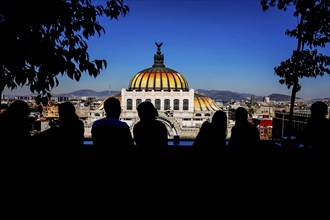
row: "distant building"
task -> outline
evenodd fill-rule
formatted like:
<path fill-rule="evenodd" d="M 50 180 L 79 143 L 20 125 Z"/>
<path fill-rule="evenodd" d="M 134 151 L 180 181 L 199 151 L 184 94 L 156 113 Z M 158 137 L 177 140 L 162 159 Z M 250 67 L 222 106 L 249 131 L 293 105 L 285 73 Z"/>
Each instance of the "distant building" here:
<path fill-rule="evenodd" d="M 263 102 L 268 103 L 270 102 L 270 98 L 267 96 L 266 95 L 263 99 Z"/>
<path fill-rule="evenodd" d="M 96 100 L 97 98 L 98 97 L 84 96 L 80 98 L 82 100 L 91 102 L 92 101 Z"/>
<path fill-rule="evenodd" d="M 53 96 L 52 98 L 51 96 L 51 101 L 56 103 L 61 102 L 69 101 L 69 98 L 68 97 L 60 96 Z"/>
<path fill-rule="evenodd" d="M 272 134 L 273 132 L 273 121 L 271 117 L 270 119 L 268 115 L 264 115 L 264 117 L 262 118 L 254 118 L 253 121 L 257 126 L 259 131 L 259 135 L 261 140 L 272 140 L 273 136 Z"/>
<path fill-rule="evenodd" d="M 58 106 L 43 106 L 43 116 L 46 118 L 57 118 L 59 117 L 58 110 Z"/>
<path fill-rule="evenodd" d="M 253 106 L 255 104 L 256 98 L 253 94 L 251 97 L 251 105 Z"/>
<path fill-rule="evenodd" d="M 158 111 L 159 115 L 158 120 L 162 121 L 166 126 L 168 131 L 168 136 L 171 137 L 178 135 L 182 138 L 195 138 L 203 122 L 211 119 L 214 112 L 221 109 L 213 100 L 206 96 L 196 93 L 193 89 L 189 88 L 188 83 L 182 74 L 175 70 L 165 67 L 164 62 L 164 56 L 160 50 L 161 44 L 156 43 L 157 51 L 154 55 L 154 64 L 149 68 L 143 70 L 134 75 L 129 84 L 128 89 L 121 89 L 121 94 L 114 95 L 121 101 L 122 109 L 121 120 L 125 121 L 130 127 L 131 131 L 139 119 L 137 111 L 137 107 L 141 102 L 146 101 L 152 102 Z M 104 100 L 96 110 L 91 111 L 91 124 L 96 120 L 105 116 L 103 105 Z"/>
<path fill-rule="evenodd" d="M 36 97 L 37 96 L 15 96 L 14 99 L 17 100 L 32 101 L 34 101 Z"/>

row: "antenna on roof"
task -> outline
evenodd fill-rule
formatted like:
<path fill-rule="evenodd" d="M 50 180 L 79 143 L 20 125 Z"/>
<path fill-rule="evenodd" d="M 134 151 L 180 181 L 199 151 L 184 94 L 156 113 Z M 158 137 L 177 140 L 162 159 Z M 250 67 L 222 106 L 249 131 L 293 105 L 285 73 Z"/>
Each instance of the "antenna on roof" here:
<path fill-rule="evenodd" d="M 109 84 L 109 97 L 111 94 L 111 84 Z"/>

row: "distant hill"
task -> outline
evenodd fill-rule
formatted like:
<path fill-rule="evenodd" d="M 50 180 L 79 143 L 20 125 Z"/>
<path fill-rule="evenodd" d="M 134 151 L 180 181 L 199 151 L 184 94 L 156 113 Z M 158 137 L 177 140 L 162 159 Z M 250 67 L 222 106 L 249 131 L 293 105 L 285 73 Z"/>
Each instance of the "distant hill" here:
<path fill-rule="evenodd" d="M 236 101 L 245 100 L 250 100 L 251 96 L 255 96 L 257 101 L 262 101 L 263 97 L 248 93 L 241 93 L 229 91 L 215 90 L 214 90 L 197 89 L 196 92 L 203 95 L 207 96 L 214 100 L 220 100 L 225 101 L 238 100 Z M 79 90 L 69 93 L 56 94 L 56 96 L 73 97 L 97 97 L 101 98 L 120 93 L 120 91 L 112 91 L 104 90 L 106 91 L 97 92 L 93 90 L 87 89 L 82 89 L 84 90 Z M 291 97 L 287 95 L 279 94 L 272 94 L 267 96 L 272 100 L 270 101 L 290 101 Z M 298 96 L 296 99 L 300 99 Z"/>
<path fill-rule="evenodd" d="M 230 101 L 231 100 L 247 100 L 250 99 L 246 97 L 250 96 L 250 98 L 252 94 L 248 95 L 246 94 L 229 91 L 212 90 L 196 89 L 198 90 L 194 90 L 198 93 L 209 97 L 214 100 Z"/>
<path fill-rule="evenodd" d="M 291 96 L 287 95 L 279 94 L 271 94 L 267 97 L 269 97 L 271 101 L 289 101 L 291 100 Z M 300 97 L 296 97 L 296 100 L 300 100 L 301 99 Z"/>
<path fill-rule="evenodd" d="M 319 101 L 322 101 L 329 100 L 329 98 L 316 98 L 309 100 L 313 102 Z"/>
<path fill-rule="evenodd" d="M 233 100 L 237 101 L 246 100 L 250 100 L 251 96 L 255 96 L 257 102 L 258 101 L 262 101 L 263 97 L 248 93 L 242 93 L 230 91 L 216 90 L 215 90 L 196 89 L 195 92 L 209 97 L 214 100 L 220 100 L 226 102 Z M 101 99 L 112 95 L 119 94 L 120 94 L 120 91 L 111 91 L 107 90 L 99 92 L 89 89 L 81 89 L 83 90 L 78 90 L 73 92 L 67 93 L 53 94 L 53 96 L 60 96 L 73 98 L 76 97 L 97 97 Z M 271 101 L 289 101 L 291 100 L 291 96 L 282 94 L 278 94 L 275 93 L 268 95 Z M 319 98 L 315 99 L 312 99 L 312 101 L 321 100 L 326 100 L 324 99 Z M 297 97 L 296 100 L 302 100 L 301 98 Z M 9 97 L 14 97 L 14 95 L 9 95 L 11 96 L 6 96 Z M 34 95 L 30 95 L 28 96 L 32 96 Z"/>
<path fill-rule="evenodd" d="M 106 91 L 97 92 L 93 90 L 85 89 L 81 90 L 79 90 L 69 93 L 56 94 L 56 96 L 71 97 L 108 97 L 108 96 L 120 93 L 120 91 L 112 91 L 104 90 Z"/>
<path fill-rule="evenodd" d="M 213 90 L 207 90 L 199 89 L 195 91 L 206 96 L 207 96 L 213 99 L 214 100 L 220 100 L 224 101 L 237 100 L 250 100 L 251 98 L 251 96 L 255 96 L 256 100 L 258 101 L 262 101 L 263 99 L 263 97 L 261 96 L 257 96 L 253 94 L 247 93 L 241 93 L 229 91 Z M 271 101 L 289 101 L 291 100 L 291 96 L 286 95 L 282 94 L 271 94 L 267 96 L 269 97 Z M 302 98 L 296 97 L 296 100 L 298 100 Z"/>

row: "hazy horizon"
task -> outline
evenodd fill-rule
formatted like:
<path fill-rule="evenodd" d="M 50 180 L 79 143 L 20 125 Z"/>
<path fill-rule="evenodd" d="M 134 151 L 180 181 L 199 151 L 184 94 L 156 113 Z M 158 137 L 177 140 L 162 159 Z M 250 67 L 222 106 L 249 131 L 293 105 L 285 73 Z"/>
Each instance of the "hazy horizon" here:
<path fill-rule="evenodd" d="M 161 50 L 164 55 L 165 66 L 175 70 L 182 74 L 188 82 L 190 88 L 197 89 L 229 91 L 253 94 L 259 96 L 269 95 L 273 93 L 291 95 L 291 89 L 279 83 L 280 78 L 274 74 L 274 68 L 290 57 L 297 44 L 296 40 L 284 34 L 286 29 L 291 29 L 296 25 L 297 21 L 290 8 L 286 12 L 273 8 L 263 13 L 259 0 L 161 0 L 124 0 L 131 10 L 127 16 L 106 23 L 105 19 L 100 20 L 107 33 L 100 37 L 95 37 L 88 41 L 89 49 L 88 51 L 91 59 L 105 59 L 108 63 L 108 67 L 96 79 L 85 73 L 79 82 L 70 79 L 66 76 L 58 78 L 60 82 L 58 87 L 53 89 L 53 94 L 67 93 L 82 89 L 90 89 L 96 91 L 115 90 L 119 91 L 123 88 L 128 88 L 131 79 L 140 71 L 153 65 L 153 56 L 157 49 L 154 42 L 163 42 Z M 301 89 L 296 96 L 308 100 L 316 98 L 330 98 L 330 76 L 300 79 Z M 32 93 L 25 87 L 13 91 L 5 89 L 3 95 L 22 95 Z M 330 56 L 330 44 L 318 50 L 326 55 Z"/>
<path fill-rule="evenodd" d="M 91 89 L 83 88 L 81 89 L 72 91 L 56 93 L 52 93 L 52 96 L 62 95 L 67 94 L 69 94 L 82 91 L 83 90 L 91 90 L 91 91 L 99 93 L 104 92 L 108 92 L 112 94 L 122 92 L 119 90 L 99 90 L 101 91 Z M 236 93 L 241 95 L 244 94 L 256 95 L 258 97 L 265 97 L 276 94 L 279 95 L 285 95 L 287 94 L 277 93 L 271 93 L 267 94 L 259 95 L 237 91 L 225 90 L 213 90 L 214 91 L 227 92 L 231 92 Z M 34 94 L 30 92 L 31 93 L 19 94 L 9 94 L 7 93 L 3 95 L 8 96 L 31 96 L 35 96 L 38 94 Z M 307 99 L 297 96 L 295 97 L 298 98 L 303 99 L 307 101 L 315 99 L 330 99 L 329 97 L 316 97 L 311 99 Z M 200 90 L 213 91 L 210 89 L 211 90 L 199 88 L 198 89 L 194 88 L 195 92 L 199 93 L 201 94 L 203 93 L 200 93 Z M 288 96 L 290 96 L 289 94 Z"/>

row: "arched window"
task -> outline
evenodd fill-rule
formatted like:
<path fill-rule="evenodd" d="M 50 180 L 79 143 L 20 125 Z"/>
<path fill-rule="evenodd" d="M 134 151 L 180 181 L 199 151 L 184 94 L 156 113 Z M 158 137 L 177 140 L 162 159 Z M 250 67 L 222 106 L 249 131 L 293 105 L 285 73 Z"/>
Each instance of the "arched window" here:
<path fill-rule="evenodd" d="M 146 101 L 151 102 L 151 99 L 146 99 Z"/>
<path fill-rule="evenodd" d="M 136 108 L 142 101 L 142 99 L 136 99 Z"/>
<path fill-rule="evenodd" d="M 174 110 L 179 110 L 179 99 L 174 99 Z"/>
<path fill-rule="evenodd" d="M 164 110 L 166 110 L 170 109 L 170 100 L 169 99 L 165 99 L 164 102 Z"/>
<path fill-rule="evenodd" d="M 189 100 L 188 99 L 184 99 L 183 102 L 183 110 L 188 110 L 189 108 Z"/>
<path fill-rule="evenodd" d="M 197 117 L 201 117 L 201 115 L 202 114 L 198 113 L 194 115 Z"/>
<path fill-rule="evenodd" d="M 156 99 L 155 102 L 155 108 L 158 110 L 162 109 L 161 108 L 161 103 L 160 99 Z"/>
<path fill-rule="evenodd" d="M 132 110 L 132 99 L 127 99 L 127 110 Z"/>

